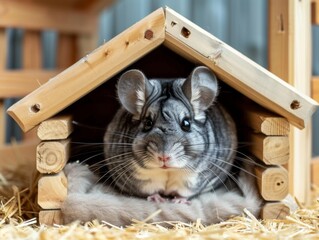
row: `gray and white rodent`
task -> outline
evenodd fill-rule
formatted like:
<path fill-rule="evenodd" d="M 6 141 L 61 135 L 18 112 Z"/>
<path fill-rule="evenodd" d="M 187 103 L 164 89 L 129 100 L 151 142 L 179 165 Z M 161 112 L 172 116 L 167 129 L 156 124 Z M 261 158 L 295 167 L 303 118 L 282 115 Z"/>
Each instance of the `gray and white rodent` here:
<path fill-rule="evenodd" d="M 95 219 L 105 220 L 118 225 L 128 224 L 132 217 L 142 219 L 153 213 L 156 209 L 161 208 L 163 212 L 155 218 L 162 221 L 172 220 L 193 221 L 200 217 L 206 223 L 213 223 L 241 212 L 245 208 L 250 209 L 254 214 L 258 214 L 261 202 L 255 188 L 254 178 L 248 173 L 248 163 L 237 167 L 235 161 L 237 142 L 235 125 L 229 114 L 215 101 L 218 94 L 218 83 L 215 75 L 207 67 L 196 67 L 187 79 L 154 79 L 148 80 L 140 70 L 129 70 L 121 76 L 118 83 L 118 96 L 122 107 L 118 111 L 107 128 L 104 139 L 104 149 L 105 159 L 102 163 L 107 169 L 104 176 L 98 176 L 106 184 L 96 184 L 98 177 L 88 170 L 84 170 L 84 166 L 78 166 L 80 174 L 71 169 L 66 168 L 66 173 L 70 182 L 77 180 L 85 182 L 84 186 L 91 186 L 77 193 L 76 184 L 69 186 L 69 195 L 62 208 L 65 221 L 69 222 L 76 219 L 85 221 Z M 236 175 L 234 169 L 241 169 Z M 190 213 L 185 214 L 185 206 Z M 79 206 L 85 208 L 80 211 Z"/>

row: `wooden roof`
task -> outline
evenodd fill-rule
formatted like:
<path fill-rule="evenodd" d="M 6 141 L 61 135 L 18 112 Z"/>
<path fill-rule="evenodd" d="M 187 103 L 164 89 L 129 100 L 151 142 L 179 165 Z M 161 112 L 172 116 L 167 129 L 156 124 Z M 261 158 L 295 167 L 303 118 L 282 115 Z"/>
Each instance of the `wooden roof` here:
<path fill-rule="evenodd" d="M 298 91 L 293 87 L 226 44 L 169 8 L 160 8 L 97 49 L 67 69 L 9 108 L 8 112 L 24 131 L 28 131 L 44 120 L 56 114 L 82 97 L 143 56 L 162 44 L 191 61 L 197 64 L 205 65 L 215 72 L 221 80 L 259 104 L 285 117 L 295 126 L 303 128 L 306 122 L 310 120 L 312 115 L 318 107 L 318 103 Z"/>

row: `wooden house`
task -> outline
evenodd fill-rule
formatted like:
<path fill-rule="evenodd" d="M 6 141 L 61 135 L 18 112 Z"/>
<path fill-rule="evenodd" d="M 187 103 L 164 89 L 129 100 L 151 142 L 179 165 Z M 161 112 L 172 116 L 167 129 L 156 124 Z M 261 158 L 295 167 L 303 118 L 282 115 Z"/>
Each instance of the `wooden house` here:
<path fill-rule="evenodd" d="M 37 168 L 43 175 L 39 181 L 38 202 L 42 209 L 40 213 L 40 222 L 51 223 L 61 223 L 59 208 L 67 195 L 67 181 L 62 170 L 69 159 L 78 157 L 74 146 L 74 142 L 101 142 L 106 126 L 118 108 L 115 92 L 115 86 L 118 75 L 129 68 L 139 68 L 149 77 L 186 77 L 195 65 L 204 65 L 214 71 L 223 84 L 223 88 L 228 90 L 222 96 L 226 105 L 231 105 L 230 109 L 237 109 L 232 113 L 236 121 L 245 134 L 240 136 L 240 140 L 252 142 L 247 147 L 248 154 L 268 168 L 256 168 L 258 187 L 263 198 L 267 201 L 262 212 L 263 218 L 282 217 L 290 210 L 282 201 L 288 193 L 288 172 L 284 166 L 289 162 L 289 135 L 290 123 L 302 130 L 318 107 L 318 103 L 303 94 L 287 83 L 182 16 L 168 8 L 160 8 L 149 15 L 108 42 L 104 44 L 32 92 L 10 108 L 8 112 L 25 132 L 38 126 L 38 136 L 42 140 L 37 149 Z"/>

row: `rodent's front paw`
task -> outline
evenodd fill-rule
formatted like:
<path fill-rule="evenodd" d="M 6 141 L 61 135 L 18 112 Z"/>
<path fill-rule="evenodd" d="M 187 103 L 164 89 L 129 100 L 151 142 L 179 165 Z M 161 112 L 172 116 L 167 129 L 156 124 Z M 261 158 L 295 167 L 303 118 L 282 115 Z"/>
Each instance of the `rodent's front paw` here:
<path fill-rule="evenodd" d="M 70 192 L 74 192 L 83 193 L 89 191 L 98 181 L 98 177 L 95 175 L 93 173 L 89 168 L 87 165 L 83 165 L 77 162 L 78 163 L 70 163 L 65 166 L 64 171 L 67 177 L 68 181 L 68 191 Z"/>
<path fill-rule="evenodd" d="M 147 197 L 147 201 L 158 203 L 162 203 L 167 202 L 167 199 L 162 197 L 160 194 L 156 193 L 154 194 L 153 194 Z"/>
<path fill-rule="evenodd" d="M 64 172 L 68 179 L 75 179 L 84 178 L 88 180 L 96 180 L 97 178 L 92 172 L 89 168 L 88 165 L 84 165 L 78 162 L 73 162 L 75 163 L 70 163 L 65 166 L 64 171 Z"/>

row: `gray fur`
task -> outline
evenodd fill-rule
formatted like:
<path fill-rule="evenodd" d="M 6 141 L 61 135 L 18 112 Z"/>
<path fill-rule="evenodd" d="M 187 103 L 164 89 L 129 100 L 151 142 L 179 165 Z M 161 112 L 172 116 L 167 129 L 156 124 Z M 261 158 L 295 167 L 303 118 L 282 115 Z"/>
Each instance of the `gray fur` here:
<path fill-rule="evenodd" d="M 132 219 L 143 220 L 158 210 L 162 211 L 150 220 L 156 222 L 170 221 L 193 222 L 200 218 L 204 225 L 216 223 L 227 219 L 233 216 L 240 215 L 245 208 L 256 216 L 259 214 L 261 201 L 258 197 L 253 177 L 242 171 L 237 179 L 242 190 L 243 196 L 236 191 L 228 191 L 224 189 L 220 189 L 213 192 L 204 193 L 191 201 L 191 204 L 177 204 L 169 202 L 159 203 L 147 201 L 144 199 L 136 197 L 128 197 L 118 193 L 108 186 L 100 184 L 96 184 L 97 177 L 85 166 L 75 163 L 73 164 L 68 164 L 65 170 L 69 183 L 68 188 L 68 196 L 62 206 L 64 224 L 79 220 L 83 222 L 91 221 L 95 219 L 113 224 L 119 226 L 125 226 L 130 224 Z M 80 192 L 78 186 L 82 186 Z"/>
<path fill-rule="evenodd" d="M 108 170 L 105 180 L 109 180 L 107 184 L 101 185 L 92 180 L 88 169 L 79 169 L 82 174 L 67 170 L 67 176 L 70 182 L 68 197 L 63 206 L 64 221 L 69 222 L 76 219 L 85 221 L 95 219 L 104 220 L 119 225 L 128 224 L 133 217 L 142 220 L 158 209 L 162 209 L 161 213 L 154 218 L 155 221 L 177 220 L 184 221 L 194 221 L 200 217 L 205 224 L 214 223 L 240 213 L 245 208 L 250 209 L 254 214 L 258 214 L 260 202 L 253 178 L 247 174 L 247 170 L 242 171 L 236 176 L 232 172 L 237 144 L 235 124 L 227 112 L 215 101 L 218 94 L 218 86 L 216 77 L 207 67 L 196 67 L 187 79 L 154 79 L 148 80 L 143 73 L 137 70 L 131 70 L 123 74 L 119 80 L 118 87 L 119 99 L 123 107 L 118 111 L 108 127 L 104 139 L 105 165 Z M 175 204 L 165 199 L 170 197 L 189 199 L 191 204 Z M 163 203 L 146 201 L 151 196 L 160 194 L 164 199 Z M 185 118 L 190 124 L 190 129 L 183 125 Z M 80 184 L 82 191 L 77 191 L 76 184 Z M 170 158 L 167 162 L 163 162 L 164 157 Z M 229 182 L 234 182 L 235 186 L 230 187 Z M 85 186 L 90 186 L 84 191 Z"/>

